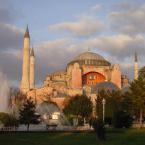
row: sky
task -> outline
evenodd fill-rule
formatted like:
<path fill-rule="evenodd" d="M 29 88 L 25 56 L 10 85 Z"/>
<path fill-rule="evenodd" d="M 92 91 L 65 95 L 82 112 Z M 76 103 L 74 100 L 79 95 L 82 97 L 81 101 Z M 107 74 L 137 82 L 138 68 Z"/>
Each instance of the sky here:
<path fill-rule="evenodd" d="M 126 74 L 131 80 L 133 77 L 133 70 L 134 56 L 135 50 L 138 54 L 139 60 L 139 67 L 145 66 L 145 1 L 143 0 L 24 0 L 0 0 L 0 71 L 4 73 L 12 86 L 19 86 L 21 81 L 22 59 L 23 37 L 27 25 L 28 23 L 31 40 L 31 44 L 34 48 L 36 59 L 36 79 L 37 85 L 41 85 L 45 79 L 46 75 L 52 72 L 65 69 L 68 62 L 74 58 L 79 54 L 88 50 L 88 48 L 93 52 L 100 54 L 107 60 L 113 64 L 115 63 L 120 64 L 122 74 Z"/>

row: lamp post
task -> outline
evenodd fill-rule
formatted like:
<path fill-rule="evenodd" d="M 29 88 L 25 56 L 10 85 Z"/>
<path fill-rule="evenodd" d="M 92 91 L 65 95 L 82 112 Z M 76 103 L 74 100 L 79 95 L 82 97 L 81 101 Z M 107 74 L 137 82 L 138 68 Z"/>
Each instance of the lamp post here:
<path fill-rule="evenodd" d="M 102 102 L 103 106 L 103 123 L 105 120 L 105 108 L 106 100 L 103 98 Z"/>

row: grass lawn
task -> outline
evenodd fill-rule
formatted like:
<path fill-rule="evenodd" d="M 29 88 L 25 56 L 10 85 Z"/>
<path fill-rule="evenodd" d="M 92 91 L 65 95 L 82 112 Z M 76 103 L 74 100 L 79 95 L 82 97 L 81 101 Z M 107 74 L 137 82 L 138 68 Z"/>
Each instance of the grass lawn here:
<path fill-rule="evenodd" d="M 145 129 L 138 130 L 134 129 L 130 129 L 128 130 L 124 129 L 122 130 L 108 130 L 107 133 L 107 140 L 105 141 L 99 141 L 96 137 L 95 133 L 23 133 L 25 132 L 17 133 L 0 133 L 0 145 L 145 145 Z"/>

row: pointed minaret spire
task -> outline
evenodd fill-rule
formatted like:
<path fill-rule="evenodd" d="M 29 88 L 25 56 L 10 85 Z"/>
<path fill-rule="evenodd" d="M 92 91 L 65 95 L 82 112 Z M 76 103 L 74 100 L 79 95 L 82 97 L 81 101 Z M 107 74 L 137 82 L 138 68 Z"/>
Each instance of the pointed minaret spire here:
<path fill-rule="evenodd" d="M 30 38 L 28 25 L 27 24 L 26 30 L 24 36 L 24 38 L 27 38 L 25 37 Z"/>
<path fill-rule="evenodd" d="M 30 51 L 30 56 L 35 56 L 34 53 L 33 45 Z"/>
<path fill-rule="evenodd" d="M 135 53 L 134 58 L 135 56 L 134 61 L 135 61 L 134 64 L 134 79 L 137 80 L 138 78 L 138 61 L 137 52 L 135 50 Z"/>

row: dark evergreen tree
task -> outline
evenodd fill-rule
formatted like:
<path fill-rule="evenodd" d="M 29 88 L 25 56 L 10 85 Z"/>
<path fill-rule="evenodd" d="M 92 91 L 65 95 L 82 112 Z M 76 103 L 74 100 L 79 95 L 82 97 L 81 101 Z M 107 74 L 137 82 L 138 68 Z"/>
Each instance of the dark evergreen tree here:
<path fill-rule="evenodd" d="M 141 128 L 143 121 L 143 116 L 145 109 L 145 80 L 141 77 L 139 77 L 138 80 L 134 80 L 131 84 L 130 88 L 131 92 L 130 94 L 132 98 L 134 113 L 135 111 L 135 115 L 138 119 L 139 117 L 140 126 Z"/>
<path fill-rule="evenodd" d="M 35 108 L 36 110 L 36 107 L 34 103 L 30 97 L 29 99 L 27 99 L 24 103 L 22 107 L 19 111 L 19 116 L 20 114 L 19 119 L 20 123 L 23 124 L 27 125 L 27 130 L 29 130 L 30 123 L 31 124 L 36 124 L 40 123 L 40 115 L 36 113 Z"/>
<path fill-rule="evenodd" d="M 98 96 L 96 102 L 96 109 L 97 115 L 100 120 L 103 120 L 103 106 L 102 102 L 103 98 L 106 100 L 105 103 L 106 101 L 105 106 L 105 123 L 109 124 L 110 126 L 112 123 L 114 112 L 116 112 L 118 110 L 120 105 L 119 106 L 121 99 L 121 95 L 120 91 L 115 91 L 109 92 L 111 91 L 100 90 L 98 94 Z"/>
<path fill-rule="evenodd" d="M 115 112 L 113 120 L 113 124 L 115 128 L 123 128 L 123 127 L 127 128 L 131 127 L 133 119 L 132 120 L 132 116 L 127 112 L 122 110 L 120 111 Z"/>
<path fill-rule="evenodd" d="M 141 79 L 145 80 L 145 66 L 143 67 L 139 70 L 139 78 L 143 78 Z"/>
<path fill-rule="evenodd" d="M 133 104 L 132 99 L 129 92 L 123 93 L 120 91 L 111 91 L 100 90 L 97 98 L 96 105 L 98 118 L 101 120 L 103 120 L 102 117 L 103 111 L 102 107 L 103 108 L 102 102 L 103 98 L 106 100 L 105 109 L 105 123 L 111 125 L 115 126 L 114 127 L 118 126 L 115 124 L 120 124 L 120 119 L 117 118 L 122 117 L 124 120 L 123 125 L 120 126 L 123 127 L 130 127 L 132 123 L 133 109 Z M 118 115 L 119 112 L 125 112 L 122 116 Z"/>

